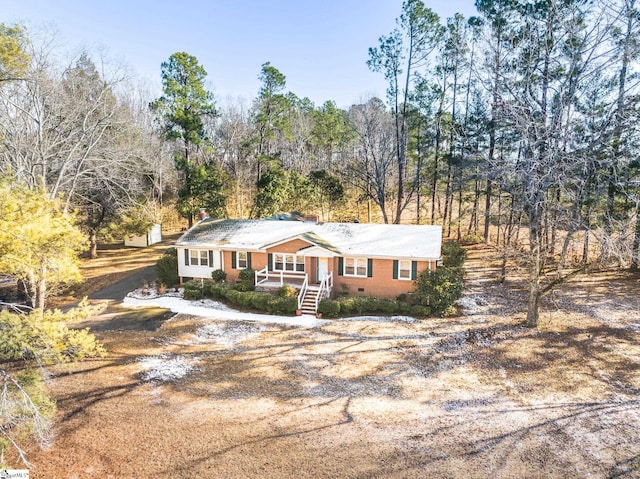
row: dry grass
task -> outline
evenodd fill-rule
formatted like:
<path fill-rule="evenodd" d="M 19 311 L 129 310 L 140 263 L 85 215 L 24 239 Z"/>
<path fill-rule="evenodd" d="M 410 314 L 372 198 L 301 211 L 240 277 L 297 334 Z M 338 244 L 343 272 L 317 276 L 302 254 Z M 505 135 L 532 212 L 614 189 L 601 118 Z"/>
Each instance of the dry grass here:
<path fill-rule="evenodd" d="M 80 266 L 83 282 L 75 287 L 68 291 L 66 295 L 52 300 L 50 307 L 59 307 L 74 303 L 85 297 L 105 287 L 125 278 L 135 272 L 155 264 L 164 251 L 175 242 L 179 234 L 164 235 L 162 242 L 146 248 L 124 247 L 122 243 L 106 244 L 99 245 L 98 257 L 93 259 L 82 258 Z"/>
<path fill-rule="evenodd" d="M 57 438 L 50 451 L 31 451 L 34 478 L 191 478 L 452 478 L 529 478 L 640 477 L 640 363 L 639 279 L 624 275 L 592 276 L 561 289 L 545 307 L 539 330 L 519 326 L 524 318 L 522 292 L 495 284 L 490 253 L 475 248 L 471 255 L 466 308 L 459 317 L 418 321 L 338 321 L 312 329 L 227 322 L 183 316 L 166 321 L 156 330 L 127 330 L 123 327 L 98 332 L 110 353 L 107 358 L 57 369 L 50 385 L 59 407 Z"/>

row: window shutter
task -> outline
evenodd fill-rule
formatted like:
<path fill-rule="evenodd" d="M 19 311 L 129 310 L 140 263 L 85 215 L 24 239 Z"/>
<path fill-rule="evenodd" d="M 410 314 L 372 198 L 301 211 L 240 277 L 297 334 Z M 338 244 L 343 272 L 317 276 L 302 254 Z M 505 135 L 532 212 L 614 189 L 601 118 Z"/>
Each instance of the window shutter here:
<path fill-rule="evenodd" d="M 251 257 L 251 253 L 249 251 L 247 254 L 247 267 L 248 269 L 252 269 Z"/>
<path fill-rule="evenodd" d="M 368 259 L 367 262 L 367 277 L 371 278 L 372 276 L 373 278 L 373 259 Z"/>
<path fill-rule="evenodd" d="M 338 260 L 338 274 L 339 276 L 343 276 L 344 270 L 344 259 L 343 257 L 339 257 Z"/>
<path fill-rule="evenodd" d="M 273 254 L 269 253 L 268 256 L 268 270 L 273 270 Z"/>
<path fill-rule="evenodd" d="M 237 255 L 235 251 L 232 251 L 231 255 L 232 263 L 232 269 L 237 269 Z"/>
<path fill-rule="evenodd" d="M 189 266 L 189 250 L 187 249 L 184 250 L 185 265 L 188 266 Z"/>
<path fill-rule="evenodd" d="M 393 263 L 393 279 L 398 279 L 399 262 L 398 260 L 394 260 Z"/>
<path fill-rule="evenodd" d="M 213 250 L 209 250 L 208 252 L 209 258 L 209 267 L 213 268 L 214 267 L 213 254 L 214 253 Z"/>
<path fill-rule="evenodd" d="M 411 279 L 414 280 L 417 278 L 417 261 L 412 261 L 411 266 Z"/>

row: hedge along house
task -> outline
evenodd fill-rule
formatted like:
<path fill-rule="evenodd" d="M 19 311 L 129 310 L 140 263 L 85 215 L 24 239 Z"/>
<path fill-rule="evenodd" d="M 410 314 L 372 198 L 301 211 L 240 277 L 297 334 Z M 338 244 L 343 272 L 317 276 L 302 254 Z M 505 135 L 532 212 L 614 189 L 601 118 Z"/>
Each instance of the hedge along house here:
<path fill-rule="evenodd" d="M 441 226 L 343 223 L 324 223 L 293 221 L 217 219 L 205 218 L 188 230 L 176 243 L 178 254 L 178 273 L 180 280 L 210 278 L 214 270 L 221 269 L 227 273 L 227 281 L 236 281 L 241 270 L 248 268 L 255 270 L 256 289 L 267 289 L 290 285 L 299 289 L 299 309 L 307 313 L 315 313 L 319 299 L 342 293 L 390 298 L 413 291 L 413 281 L 420 271 L 435 269 L 441 255 L 442 231 Z"/>

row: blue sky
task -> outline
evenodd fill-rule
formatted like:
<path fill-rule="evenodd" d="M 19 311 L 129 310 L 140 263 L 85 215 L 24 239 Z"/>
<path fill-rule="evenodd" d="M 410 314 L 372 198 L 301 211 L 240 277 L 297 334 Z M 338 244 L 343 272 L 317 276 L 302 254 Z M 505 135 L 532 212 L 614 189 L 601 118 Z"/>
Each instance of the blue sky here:
<path fill-rule="evenodd" d="M 401 11 L 402 0 L 209 0 L 128 0 L 109 0 L 97 2 L 85 0 L 0 0 L 0 22 L 9 23 L 19 22 L 31 27 L 52 25 L 59 31 L 58 42 L 69 52 L 104 50 L 109 58 L 126 63 L 139 77 L 147 79 L 158 92 L 160 88 L 160 64 L 176 51 L 185 51 L 197 57 L 208 73 L 208 86 L 219 100 L 228 96 L 252 99 L 260 87 L 258 77 L 262 63 L 269 61 L 287 77 L 287 89 L 300 97 L 309 97 L 317 106 L 328 100 L 335 100 L 339 107 L 345 107 L 370 95 L 384 96 L 385 82 L 381 75 L 369 71 L 366 65 L 369 47 L 376 46 L 378 37 L 390 32 Z M 475 14 L 474 0 L 423 0 L 444 19 L 459 11 L 467 16 Z"/>

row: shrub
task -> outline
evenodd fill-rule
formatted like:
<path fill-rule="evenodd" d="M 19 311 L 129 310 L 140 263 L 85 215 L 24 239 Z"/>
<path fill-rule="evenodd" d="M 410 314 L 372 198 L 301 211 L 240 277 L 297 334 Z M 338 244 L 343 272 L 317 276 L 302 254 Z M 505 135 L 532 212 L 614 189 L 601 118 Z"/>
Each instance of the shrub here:
<path fill-rule="evenodd" d="M 241 304 L 241 300 L 243 293 L 234 289 L 230 288 L 224 291 L 225 298 L 235 305 L 239 305 Z"/>
<path fill-rule="evenodd" d="M 203 296 L 203 284 L 199 281 L 195 280 L 191 280 L 183 284 L 184 288 L 183 299 L 201 299 Z"/>
<path fill-rule="evenodd" d="M 453 267 L 455 268 L 462 267 L 466 258 L 466 251 L 459 243 L 452 241 L 443 243 L 442 247 L 443 265 L 446 267 Z"/>
<path fill-rule="evenodd" d="M 212 278 L 215 283 L 221 283 L 225 281 L 227 276 L 226 272 L 225 272 L 221 269 L 217 269 L 212 272 Z"/>
<path fill-rule="evenodd" d="M 240 271 L 238 277 L 239 280 L 242 281 L 250 282 L 251 284 L 255 284 L 255 270 L 250 268 L 247 268 Z"/>
<path fill-rule="evenodd" d="M 462 244 L 465 245 L 472 245 L 482 243 L 484 242 L 484 238 L 478 235 L 474 234 L 467 234 L 462 240 Z"/>
<path fill-rule="evenodd" d="M 399 306 L 398 302 L 392 300 L 382 299 L 376 299 L 374 304 L 376 309 L 371 312 L 379 312 L 387 314 L 396 314 L 399 310 Z"/>
<path fill-rule="evenodd" d="M 328 299 L 323 299 L 319 301 L 318 308 L 318 313 L 322 314 L 325 318 L 335 318 L 339 316 L 342 307 L 341 302 L 336 301 Z"/>
<path fill-rule="evenodd" d="M 295 297 L 296 299 L 298 295 L 298 291 L 295 287 L 288 285 L 284 285 L 279 288 L 278 287 L 277 296 L 281 298 L 290 298 Z"/>
<path fill-rule="evenodd" d="M 362 303 L 359 297 L 347 297 L 345 298 L 340 298 L 340 310 L 341 314 L 362 314 Z"/>
<path fill-rule="evenodd" d="M 441 267 L 432 272 L 426 271 L 421 272 L 415 281 L 416 290 L 415 295 L 416 300 L 423 306 L 429 306 L 433 312 L 438 315 L 443 315 L 452 304 L 461 296 L 464 284 L 463 277 L 464 271 L 460 268 L 453 268 Z"/>
<path fill-rule="evenodd" d="M 250 281 L 243 280 L 233 285 L 233 289 L 234 289 L 241 292 L 249 292 L 254 290 L 255 288 L 253 281 L 249 282 Z"/>
<path fill-rule="evenodd" d="M 252 296 L 251 292 L 247 292 L 239 291 L 241 294 L 237 297 L 238 301 L 239 302 L 235 304 L 238 306 L 249 309 L 252 308 L 251 300 L 251 296 Z"/>
<path fill-rule="evenodd" d="M 409 305 L 410 308 L 409 313 L 411 316 L 420 317 L 427 317 L 431 314 L 431 310 L 428 306 L 416 305 Z"/>
<path fill-rule="evenodd" d="M 226 298 L 225 293 L 229 288 L 229 286 L 223 283 L 216 283 L 208 280 L 204 282 L 203 289 L 203 296 L 216 300 L 220 300 Z"/>
<path fill-rule="evenodd" d="M 263 311 L 267 311 L 267 304 L 272 296 L 266 293 L 253 292 L 249 297 L 250 299 L 250 307 Z"/>
<path fill-rule="evenodd" d="M 411 312 L 413 305 L 406 302 L 404 302 L 398 301 L 399 311 L 400 314 L 410 315 L 412 314 Z"/>
<path fill-rule="evenodd" d="M 273 297 L 267 301 L 267 311 L 271 314 L 295 314 L 297 307 L 298 303 L 296 298 L 287 298 Z"/>
<path fill-rule="evenodd" d="M 177 252 L 175 248 L 168 248 L 161 258 L 157 261 L 154 268 L 159 282 L 169 286 L 177 284 L 179 282 L 178 271 Z"/>

